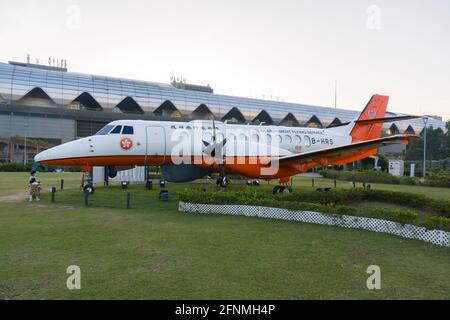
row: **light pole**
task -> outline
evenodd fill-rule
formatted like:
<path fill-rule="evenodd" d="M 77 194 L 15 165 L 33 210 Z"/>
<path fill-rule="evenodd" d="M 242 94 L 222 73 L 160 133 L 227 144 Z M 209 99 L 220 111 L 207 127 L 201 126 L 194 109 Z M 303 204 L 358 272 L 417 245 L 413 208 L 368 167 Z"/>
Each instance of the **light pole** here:
<path fill-rule="evenodd" d="M 24 143 L 24 160 L 23 162 L 25 166 L 27 163 L 27 134 L 28 124 L 25 124 L 24 126 L 25 130 Z"/>
<path fill-rule="evenodd" d="M 423 118 L 424 126 L 424 145 L 423 162 L 423 179 L 427 178 L 426 177 L 426 152 L 427 128 L 428 117 L 424 116 Z"/>

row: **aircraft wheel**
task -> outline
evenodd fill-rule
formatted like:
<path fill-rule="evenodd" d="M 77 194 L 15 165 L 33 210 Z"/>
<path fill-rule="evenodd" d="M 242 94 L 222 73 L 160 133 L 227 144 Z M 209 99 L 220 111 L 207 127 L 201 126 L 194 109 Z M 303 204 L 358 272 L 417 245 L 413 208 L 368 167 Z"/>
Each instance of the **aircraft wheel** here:
<path fill-rule="evenodd" d="M 229 185 L 230 181 L 227 177 L 222 177 L 224 178 L 219 178 L 219 184 L 221 187 L 225 187 Z"/>
<path fill-rule="evenodd" d="M 282 193 L 287 192 L 285 193 L 290 193 L 292 192 L 292 188 L 290 186 L 278 185 L 273 188 L 273 194 Z"/>
<path fill-rule="evenodd" d="M 92 184 L 88 184 L 83 187 L 83 191 L 88 193 L 89 194 L 93 194 L 95 191 L 95 189 L 93 185 Z"/>
<path fill-rule="evenodd" d="M 273 190 L 273 194 L 275 194 L 280 193 L 284 191 L 285 187 L 281 185 L 278 185 L 274 187 Z"/>

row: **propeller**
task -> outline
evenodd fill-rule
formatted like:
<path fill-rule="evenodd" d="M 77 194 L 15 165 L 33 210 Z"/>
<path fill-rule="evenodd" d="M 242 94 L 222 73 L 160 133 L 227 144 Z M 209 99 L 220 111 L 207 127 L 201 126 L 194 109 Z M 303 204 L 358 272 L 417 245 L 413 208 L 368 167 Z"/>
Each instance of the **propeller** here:
<path fill-rule="evenodd" d="M 212 139 L 213 139 L 212 143 L 203 140 L 203 144 L 207 147 L 202 151 L 206 154 L 212 157 L 217 160 L 219 171 L 220 180 L 219 182 L 221 186 L 225 186 L 229 183 L 225 173 L 224 166 L 224 147 L 227 141 L 226 137 L 222 141 L 218 142 L 217 141 L 215 121 L 213 119 L 213 134 Z M 215 160 L 211 165 L 210 171 L 212 172 Z"/>

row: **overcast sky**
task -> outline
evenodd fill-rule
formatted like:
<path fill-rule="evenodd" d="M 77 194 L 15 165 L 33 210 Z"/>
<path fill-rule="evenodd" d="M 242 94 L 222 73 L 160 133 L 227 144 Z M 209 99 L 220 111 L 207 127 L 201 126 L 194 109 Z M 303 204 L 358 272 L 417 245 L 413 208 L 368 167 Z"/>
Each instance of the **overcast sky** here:
<path fill-rule="evenodd" d="M 108 1 L 60 0 L 21 1 L 1 0 L 0 5 L 0 61 L 16 60 L 25 61 L 28 54 L 46 64 L 49 57 L 67 58 L 69 71 L 130 78 L 169 83 L 172 72 L 187 78 L 188 82 L 211 85 L 217 93 L 256 98 L 277 99 L 285 101 L 334 107 L 334 82 L 338 79 L 338 107 L 360 110 L 374 93 L 390 95 L 389 109 L 396 112 L 441 115 L 447 120 L 450 115 L 450 0 L 409 0 L 383 1 L 349 0 L 345 1 L 325 0 L 279 0 L 275 1 L 237 0 Z"/>

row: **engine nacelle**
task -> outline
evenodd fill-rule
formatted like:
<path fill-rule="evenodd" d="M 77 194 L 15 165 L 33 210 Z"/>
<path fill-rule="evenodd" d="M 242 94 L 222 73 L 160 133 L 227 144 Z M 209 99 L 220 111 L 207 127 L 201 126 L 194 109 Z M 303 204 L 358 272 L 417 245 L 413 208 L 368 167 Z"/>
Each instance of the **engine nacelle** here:
<path fill-rule="evenodd" d="M 195 165 L 189 164 L 181 164 L 177 165 L 173 164 L 167 165 L 162 165 L 161 168 L 164 179 L 169 182 L 187 182 L 195 180 L 203 177 L 211 173 L 210 170 L 199 167 Z"/>

